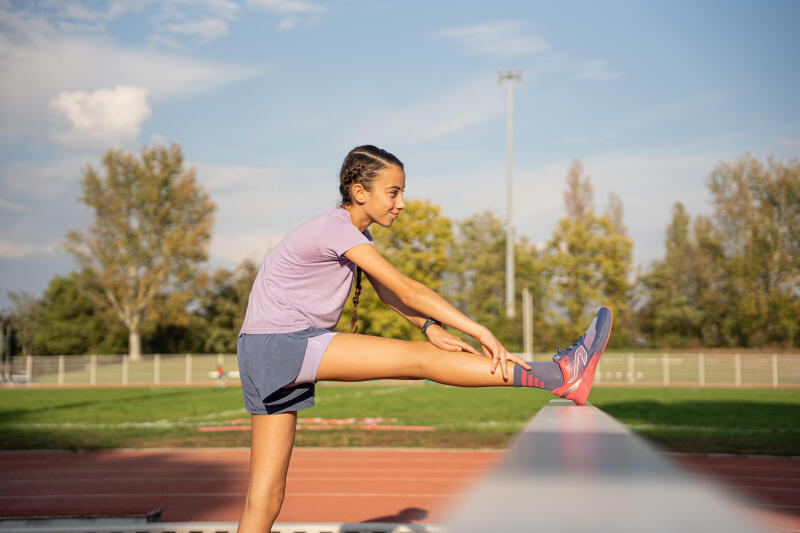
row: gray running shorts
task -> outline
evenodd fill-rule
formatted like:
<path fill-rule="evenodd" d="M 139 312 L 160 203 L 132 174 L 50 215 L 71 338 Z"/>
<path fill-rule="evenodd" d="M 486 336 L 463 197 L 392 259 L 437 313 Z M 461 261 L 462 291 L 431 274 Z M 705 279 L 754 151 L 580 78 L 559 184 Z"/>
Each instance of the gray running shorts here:
<path fill-rule="evenodd" d="M 240 334 L 237 345 L 237 355 L 245 407 L 251 414 L 275 414 L 313 407 L 316 376 L 317 370 L 325 350 L 336 333 L 313 326 L 301 331 L 272 334 Z"/>

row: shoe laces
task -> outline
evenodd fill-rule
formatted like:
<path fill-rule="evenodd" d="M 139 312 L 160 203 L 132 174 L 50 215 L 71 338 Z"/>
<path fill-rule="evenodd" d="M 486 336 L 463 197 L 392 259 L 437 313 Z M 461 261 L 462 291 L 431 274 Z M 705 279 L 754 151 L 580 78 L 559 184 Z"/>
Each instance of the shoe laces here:
<path fill-rule="evenodd" d="M 553 358 L 555 361 L 559 361 L 563 358 L 568 358 L 574 351 L 578 344 L 582 343 L 585 337 L 585 333 L 579 337 L 570 347 L 564 350 L 559 346 L 557 352 Z"/>

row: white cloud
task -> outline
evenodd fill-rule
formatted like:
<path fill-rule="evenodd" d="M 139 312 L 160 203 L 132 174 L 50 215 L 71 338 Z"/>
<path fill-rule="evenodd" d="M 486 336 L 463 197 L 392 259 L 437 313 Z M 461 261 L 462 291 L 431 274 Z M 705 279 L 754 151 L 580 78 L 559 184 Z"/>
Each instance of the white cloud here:
<path fill-rule="evenodd" d="M 574 71 L 569 77 L 569 79 L 576 80 L 608 80 L 620 78 L 621 74 L 613 71 L 608 67 L 605 60 L 590 60 L 592 61 L 576 62 L 573 67 Z"/>
<path fill-rule="evenodd" d="M 28 206 L 21 204 L 9 201 L 1 197 L 0 198 L 0 208 L 2 208 L 13 211 L 20 212 L 28 211 L 30 209 Z"/>
<path fill-rule="evenodd" d="M 152 42 L 172 43 L 171 39 L 163 34 L 169 34 L 186 37 L 190 37 L 201 42 L 210 42 L 226 35 L 230 25 L 240 14 L 241 8 L 237 3 L 229 0 L 169 0 L 159 4 L 160 8 L 155 20 L 160 34 L 151 37 Z"/>
<path fill-rule="evenodd" d="M 278 27 L 279 30 L 289 30 L 293 29 L 299 25 L 309 25 L 317 22 L 322 15 L 326 12 L 325 8 L 319 4 L 313 2 L 302 0 L 247 0 L 246 4 L 248 8 L 261 11 L 281 17 Z"/>
<path fill-rule="evenodd" d="M 50 137 L 52 127 L 48 104 L 62 93 L 91 92 L 103 88 L 128 86 L 146 89 L 150 98 L 154 101 L 190 93 L 212 91 L 227 84 L 251 78 L 258 73 L 255 69 L 195 60 L 156 51 L 121 48 L 102 37 L 78 37 L 64 34 L 43 18 L 26 13 L 0 11 L 3 30 L 0 35 L 0 101 L 15 103 L 0 106 L 0 142 L 23 139 L 30 135 L 40 139 Z"/>
<path fill-rule="evenodd" d="M 12 241 L 5 239 L 0 239 L 0 258 L 9 258 L 18 259 L 32 255 L 45 253 L 50 254 L 55 252 L 57 248 L 57 244 L 35 245 L 28 243 L 21 243 Z"/>
<path fill-rule="evenodd" d="M 548 44 L 538 37 L 524 34 L 522 21 L 506 20 L 461 27 L 440 30 L 435 34 L 439 37 L 450 39 L 479 54 L 497 57 L 513 57 L 528 56 L 548 49 Z"/>
<path fill-rule="evenodd" d="M 227 34 L 228 30 L 228 24 L 224 21 L 217 19 L 205 19 L 201 20 L 185 22 L 181 23 L 167 24 L 166 27 L 170 32 L 181 35 L 185 35 L 198 37 L 203 41 L 212 41 Z"/>
<path fill-rule="evenodd" d="M 57 132 L 56 137 L 63 144 L 74 145 L 99 143 L 106 146 L 109 142 L 128 142 L 138 137 L 141 124 L 150 117 L 150 108 L 147 101 L 148 90 L 140 87 L 121 86 L 111 89 L 99 89 L 90 93 L 82 91 L 62 92 L 50 102 L 50 106 L 68 122 L 68 129 Z"/>

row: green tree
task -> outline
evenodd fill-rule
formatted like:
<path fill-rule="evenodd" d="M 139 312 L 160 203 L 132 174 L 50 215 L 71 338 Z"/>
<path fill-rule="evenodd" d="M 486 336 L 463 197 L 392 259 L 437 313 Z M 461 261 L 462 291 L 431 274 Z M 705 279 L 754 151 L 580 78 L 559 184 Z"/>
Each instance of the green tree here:
<path fill-rule="evenodd" d="M 547 282 L 542 261 L 535 245 L 523 238 L 515 244 L 515 294 L 516 318 L 508 319 L 505 315 L 504 290 L 506 233 L 504 229 L 504 222 L 488 210 L 463 220 L 460 224 L 450 263 L 451 267 L 448 271 L 445 295 L 463 312 L 479 323 L 489 328 L 508 349 L 519 352 L 522 348 L 522 324 L 521 293 L 525 287 L 531 291 L 534 304 L 534 333 L 535 347 L 543 343 L 552 344 L 552 337 L 545 328 L 543 312 L 547 293 Z"/>
<path fill-rule="evenodd" d="M 377 250 L 399 271 L 437 291 L 441 289 L 443 275 L 447 266 L 447 257 L 453 241 L 452 221 L 441 214 L 441 208 L 425 200 L 410 200 L 405 211 L 393 224 L 390 229 L 374 225 L 370 228 Z M 392 310 L 383 304 L 364 275 L 358 311 L 359 332 L 393 338 L 410 339 L 422 339 L 419 329 L 400 317 Z M 347 301 L 337 328 L 341 331 L 349 331 L 350 317 L 352 313 L 352 297 Z"/>
<path fill-rule="evenodd" d="M 132 359 L 140 358 L 142 328 L 147 318 L 156 314 L 160 303 L 175 301 L 171 295 L 188 294 L 199 273 L 198 264 L 206 259 L 213 220 L 214 205 L 196 182 L 194 169 L 185 170 L 180 148 L 174 144 L 168 148 L 157 146 L 143 148 L 141 158 L 116 150 L 109 150 L 104 157 L 105 176 L 101 176 L 89 165 L 84 172 L 80 200 L 92 209 L 95 218 L 86 233 L 69 231 L 66 247 L 97 279 L 110 306 L 129 331 L 128 351 Z"/>
<path fill-rule="evenodd" d="M 73 272 L 68 276 L 56 276 L 52 278 L 42 297 L 40 309 L 41 326 L 34 332 L 34 343 L 39 349 L 39 354 L 57 354 L 120 353 L 124 348 L 124 330 L 120 327 L 113 327 L 116 320 L 109 310 L 95 305 L 86 292 L 94 291 L 96 299 L 100 300 L 102 293 L 92 281 L 90 272 L 77 273 Z"/>
<path fill-rule="evenodd" d="M 667 228 L 665 241 L 666 255 L 662 260 L 654 262 L 649 272 L 641 277 L 640 282 L 645 294 L 646 303 L 641 312 L 643 329 L 654 346 L 682 347 L 700 339 L 702 335 L 704 317 L 710 309 L 701 307 L 702 295 L 709 281 L 704 275 L 706 269 L 711 267 L 701 255 L 702 251 L 692 238 L 690 232 L 691 219 L 683 204 L 679 202 L 673 206 L 672 219 Z M 702 221 L 700 227 L 712 232 Z"/>
<path fill-rule="evenodd" d="M 12 337 L 12 344 L 16 344 L 20 349 L 23 355 L 29 355 L 38 352 L 40 348 L 36 345 L 35 338 L 35 333 L 41 326 L 41 319 L 42 301 L 27 291 L 9 291 L 8 295 L 12 303 L 12 307 L 8 317 L 13 332 Z"/>
<path fill-rule="evenodd" d="M 794 158 L 782 163 L 770 157 L 765 164 L 747 154 L 733 163 L 720 163 L 710 175 L 708 182 L 714 208 L 714 218 L 725 259 L 726 272 L 724 294 L 728 308 L 722 328 L 722 336 L 728 344 L 750 346 L 779 341 L 789 347 L 797 343 L 800 326 L 800 222 L 800 160 Z"/>
<path fill-rule="evenodd" d="M 568 187 L 564 195 L 567 216 L 559 221 L 550 241 L 545 259 L 551 282 L 551 306 L 552 322 L 560 339 L 574 339 L 582 333 L 600 306 L 609 305 L 615 312 L 615 333 L 611 343 L 626 344 L 630 342 L 630 334 L 627 328 L 619 326 L 630 322 L 630 310 L 631 288 L 628 280 L 631 267 L 632 240 L 620 232 L 621 220 L 615 222 L 607 215 L 596 215 L 593 210 L 592 190 L 589 176 L 581 178 L 582 168 L 579 162 L 575 161 L 570 169 L 567 180 Z M 617 216 L 621 218 L 621 203 L 617 208 Z"/>

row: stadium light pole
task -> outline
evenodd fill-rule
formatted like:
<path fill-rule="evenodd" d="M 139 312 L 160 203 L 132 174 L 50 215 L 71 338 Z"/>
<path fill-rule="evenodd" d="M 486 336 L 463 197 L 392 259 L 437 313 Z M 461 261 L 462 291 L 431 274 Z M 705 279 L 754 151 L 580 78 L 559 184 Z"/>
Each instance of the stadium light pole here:
<path fill-rule="evenodd" d="M 520 83 L 522 71 L 518 69 L 516 73 L 509 71 L 498 71 L 498 83 L 506 85 L 506 129 L 507 151 L 507 206 L 506 239 L 505 284 L 505 313 L 507 318 L 514 318 L 515 314 L 514 297 L 514 234 L 512 210 L 512 204 L 513 190 L 512 186 L 513 136 L 513 81 Z"/>

